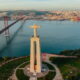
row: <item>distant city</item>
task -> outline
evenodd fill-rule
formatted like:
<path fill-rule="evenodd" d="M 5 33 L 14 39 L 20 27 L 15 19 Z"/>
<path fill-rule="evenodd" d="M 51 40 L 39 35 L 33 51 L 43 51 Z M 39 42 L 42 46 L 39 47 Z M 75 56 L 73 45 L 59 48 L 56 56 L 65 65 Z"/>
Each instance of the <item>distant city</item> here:
<path fill-rule="evenodd" d="M 2 17 L 7 16 L 8 16 L 9 21 L 10 20 L 14 20 L 18 19 L 23 16 L 24 17 L 28 20 L 57 20 L 62 21 L 66 20 L 73 21 L 80 21 L 80 10 L 67 10 L 61 11 L 57 10 L 51 11 L 42 11 L 38 10 L 40 11 L 36 10 L 10 10 L 8 11 L 0 11 L 0 20 L 1 20 L 5 19 Z"/>

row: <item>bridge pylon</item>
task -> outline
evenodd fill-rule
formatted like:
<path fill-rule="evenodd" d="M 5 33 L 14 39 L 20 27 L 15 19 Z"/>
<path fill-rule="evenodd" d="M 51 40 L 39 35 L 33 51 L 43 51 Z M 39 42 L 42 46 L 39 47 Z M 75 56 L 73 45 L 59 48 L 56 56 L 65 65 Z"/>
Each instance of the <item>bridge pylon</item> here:
<path fill-rule="evenodd" d="M 4 27 L 6 28 L 8 25 L 8 21 L 9 17 L 8 16 L 4 16 Z M 8 29 L 6 30 L 5 31 L 5 36 L 7 36 L 8 38 L 9 34 L 9 29 Z"/>

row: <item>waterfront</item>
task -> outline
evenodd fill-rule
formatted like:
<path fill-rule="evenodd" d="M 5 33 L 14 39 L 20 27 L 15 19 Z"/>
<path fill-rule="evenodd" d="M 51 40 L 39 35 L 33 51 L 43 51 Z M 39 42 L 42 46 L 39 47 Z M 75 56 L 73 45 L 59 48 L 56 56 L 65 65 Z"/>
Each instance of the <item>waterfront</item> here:
<path fill-rule="evenodd" d="M 11 27 L 13 28 L 10 28 L 10 37 L 13 37 L 14 33 L 14 32 L 18 31 L 17 32 L 16 34 L 10 43 L 7 43 L 5 35 L 4 37 L 2 33 L 2 35 L 0 35 L 0 56 L 22 56 L 29 55 L 30 51 L 30 37 L 32 36 L 33 32 L 33 30 L 28 27 L 34 24 L 37 24 L 41 26 L 41 29 L 38 30 L 39 36 L 40 34 L 41 42 L 41 50 L 42 52 L 51 53 L 58 53 L 63 50 L 70 49 L 79 49 L 80 47 L 80 23 L 78 22 L 62 21 L 35 21 L 29 20 L 27 21 L 26 21 L 22 28 L 17 31 L 18 27 L 19 29 L 21 22 L 18 23 Z M 0 31 L 2 26 L 3 26 L 3 22 L 1 20 L 0 23 Z"/>

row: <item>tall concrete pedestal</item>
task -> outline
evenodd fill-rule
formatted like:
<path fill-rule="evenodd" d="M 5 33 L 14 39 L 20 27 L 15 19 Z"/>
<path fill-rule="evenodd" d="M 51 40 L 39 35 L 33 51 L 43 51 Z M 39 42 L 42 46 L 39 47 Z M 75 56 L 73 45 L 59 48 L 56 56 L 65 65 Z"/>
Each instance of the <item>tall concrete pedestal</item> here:
<path fill-rule="evenodd" d="M 37 72 L 35 73 L 40 73 L 41 71 L 41 69 L 42 65 L 41 67 L 42 61 L 41 60 L 41 56 L 40 43 L 40 39 L 38 35 L 37 37 L 37 28 L 39 28 L 39 26 L 35 25 L 31 27 L 34 28 L 34 35 L 31 39 L 31 42 L 30 47 L 31 45 L 30 52 L 30 72 L 34 73 Z"/>

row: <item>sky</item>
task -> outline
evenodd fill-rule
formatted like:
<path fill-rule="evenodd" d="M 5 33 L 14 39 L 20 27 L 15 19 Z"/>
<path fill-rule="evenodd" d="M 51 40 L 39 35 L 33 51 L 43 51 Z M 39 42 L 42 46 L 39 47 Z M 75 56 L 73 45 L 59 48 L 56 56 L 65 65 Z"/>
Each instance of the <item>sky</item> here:
<path fill-rule="evenodd" d="M 62 8 L 63 9 L 80 9 L 80 0 L 0 0 L 0 10 L 16 10 L 20 9 L 21 11 L 21 9 L 26 10 L 32 9 L 41 10 L 49 10 Z"/>

